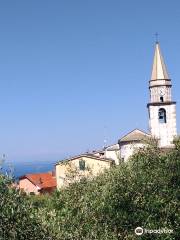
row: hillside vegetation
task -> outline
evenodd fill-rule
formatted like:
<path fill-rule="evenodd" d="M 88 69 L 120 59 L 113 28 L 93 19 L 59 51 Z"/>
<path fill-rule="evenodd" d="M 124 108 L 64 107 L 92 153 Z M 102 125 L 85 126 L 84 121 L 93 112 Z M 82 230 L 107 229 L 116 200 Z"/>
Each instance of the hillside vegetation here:
<path fill-rule="evenodd" d="M 164 240 L 177 239 L 180 235 L 179 229 L 180 215 L 180 197 L 179 193 L 180 177 L 180 140 L 176 140 L 176 148 L 167 153 L 163 153 L 155 146 L 153 146 L 143 149 L 133 156 L 128 163 L 122 163 L 118 166 L 116 166 L 90 181 L 84 179 L 78 183 L 74 183 L 64 190 L 55 192 L 52 196 L 32 197 L 22 196 L 19 192 L 8 187 L 7 179 L 0 177 L 0 239 L 6 239 L 10 240 L 19 239 L 40 239 L 85 240 L 97 239 L 101 240 L 129 239 L 160 239 Z M 173 233 L 159 234 L 144 234 L 139 237 L 135 235 L 134 231 L 137 226 L 147 229 L 168 229 L 173 230 Z"/>

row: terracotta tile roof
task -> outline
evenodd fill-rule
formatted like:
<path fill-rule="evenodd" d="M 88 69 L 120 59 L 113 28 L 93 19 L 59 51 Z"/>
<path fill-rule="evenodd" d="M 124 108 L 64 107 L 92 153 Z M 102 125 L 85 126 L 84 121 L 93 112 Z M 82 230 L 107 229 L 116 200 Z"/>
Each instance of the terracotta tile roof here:
<path fill-rule="evenodd" d="M 49 172 L 45 173 L 41 173 L 33 174 L 28 174 L 21 177 L 19 178 L 22 179 L 26 178 L 30 181 L 35 185 L 39 187 L 41 189 L 52 188 L 56 187 L 56 180 L 55 176 L 51 175 L 53 174 Z"/>

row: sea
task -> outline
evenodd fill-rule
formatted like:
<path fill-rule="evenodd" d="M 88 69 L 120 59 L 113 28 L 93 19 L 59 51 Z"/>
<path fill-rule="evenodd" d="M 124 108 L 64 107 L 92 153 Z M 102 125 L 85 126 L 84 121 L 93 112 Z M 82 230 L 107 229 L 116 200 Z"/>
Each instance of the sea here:
<path fill-rule="evenodd" d="M 18 180 L 20 176 L 22 176 L 26 174 L 35 173 L 46 172 L 55 170 L 55 165 L 57 161 L 52 161 L 52 160 L 50 161 L 41 161 L 17 162 L 19 161 L 15 162 L 5 161 L 0 163 L 0 172 L 11 177 L 15 178 L 15 180 Z"/>

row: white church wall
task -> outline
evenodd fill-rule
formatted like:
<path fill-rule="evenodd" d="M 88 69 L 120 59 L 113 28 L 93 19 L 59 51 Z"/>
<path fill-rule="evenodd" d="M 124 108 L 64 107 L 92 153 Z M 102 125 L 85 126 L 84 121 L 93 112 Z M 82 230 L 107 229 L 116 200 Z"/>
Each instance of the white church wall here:
<path fill-rule="evenodd" d="M 114 160 L 116 165 L 119 165 L 120 151 L 118 150 L 105 150 L 105 157 L 111 159 L 113 159 Z"/>
<path fill-rule="evenodd" d="M 163 99 L 164 103 L 166 101 L 171 101 L 172 96 L 171 95 L 171 90 L 170 86 L 164 86 L 160 88 L 157 86 L 150 89 L 150 99 L 151 103 L 158 102 L 160 102 L 160 91 L 162 90 L 165 94 L 163 95 Z M 158 82 L 160 81 L 158 80 L 157 80 Z"/>
<path fill-rule="evenodd" d="M 120 155 L 121 159 L 122 159 L 126 162 L 129 158 L 131 156 L 139 149 L 144 147 L 145 145 L 145 144 L 138 142 L 137 143 L 135 142 L 131 143 L 126 143 L 121 145 L 120 148 Z"/>
<path fill-rule="evenodd" d="M 172 105 L 156 106 L 151 106 L 149 107 L 150 113 L 150 117 L 149 121 L 150 125 L 150 129 L 152 136 L 157 137 L 155 138 L 159 139 L 159 147 L 172 147 L 173 145 L 172 143 L 174 138 L 177 134 L 176 125 L 176 108 L 175 104 L 170 104 Z M 158 113 L 160 108 L 164 108 L 166 111 L 166 123 L 160 123 Z"/>

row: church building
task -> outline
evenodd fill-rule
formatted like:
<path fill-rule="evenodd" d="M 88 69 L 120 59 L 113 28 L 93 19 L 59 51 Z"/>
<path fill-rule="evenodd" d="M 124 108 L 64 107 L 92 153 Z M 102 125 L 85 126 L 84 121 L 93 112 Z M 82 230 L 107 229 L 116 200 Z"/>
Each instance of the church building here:
<path fill-rule="evenodd" d="M 103 170 L 109 168 L 114 165 L 119 165 L 120 161 L 126 161 L 139 149 L 145 146 L 149 139 L 153 138 L 157 139 L 159 149 L 160 148 L 165 148 L 169 149 L 174 147 L 173 143 L 173 139 L 177 136 L 176 123 L 176 103 L 172 99 L 172 92 L 171 94 L 172 85 L 160 48 L 159 42 L 156 42 L 151 78 L 149 82 L 149 87 L 150 99 L 147 105 L 149 116 L 149 134 L 139 129 L 135 129 L 124 136 L 118 140 L 116 144 L 106 147 L 99 151 L 93 151 L 92 153 L 84 155 L 84 154 L 68 159 L 61 161 L 56 164 L 56 174 L 57 184 L 58 188 L 62 187 L 66 181 L 67 171 L 67 165 L 74 163 L 77 171 L 79 170 L 80 175 L 85 176 L 87 171 L 88 167 L 91 167 L 94 176 Z M 83 169 L 81 166 L 83 160 Z"/>
<path fill-rule="evenodd" d="M 150 99 L 147 105 L 149 116 L 149 134 L 139 129 L 135 129 L 124 136 L 118 141 L 118 151 L 116 146 L 116 152 L 121 160 L 127 161 L 130 156 L 137 150 L 143 147 L 150 138 L 154 138 L 157 140 L 159 148 L 168 148 L 168 149 L 173 147 L 173 139 L 177 136 L 176 121 L 176 103 L 172 99 L 172 92 L 171 94 L 172 85 L 160 48 L 159 42 L 156 42 L 155 47 L 154 57 L 151 78 L 149 82 L 149 87 Z M 112 146 L 105 148 L 105 153 L 109 158 L 113 158 L 115 150 L 112 152 Z M 118 165 L 118 159 L 114 158 L 115 161 Z"/>

